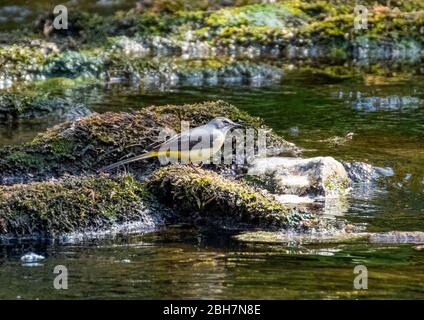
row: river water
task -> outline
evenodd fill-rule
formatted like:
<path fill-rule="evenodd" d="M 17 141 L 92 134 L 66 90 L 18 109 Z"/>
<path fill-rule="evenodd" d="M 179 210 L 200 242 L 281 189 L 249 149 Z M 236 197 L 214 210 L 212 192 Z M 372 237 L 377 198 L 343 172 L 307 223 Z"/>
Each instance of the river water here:
<path fill-rule="evenodd" d="M 394 245 L 371 244 L 366 242 L 302 245 L 242 243 L 233 239 L 234 231 L 202 229 L 186 225 L 173 225 L 149 234 L 119 234 L 101 239 L 70 243 L 60 243 L 41 241 L 0 243 L 0 299 L 108 298 L 185 299 L 292 299 L 296 298 L 343 299 L 368 299 L 373 298 L 424 299 L 424 249 L 412 244 Z M 90 85 L 69 90 L 48 88 L 61 96 L 68 96 L 87 105 L 90 110 L 95 112 L 136 110 L 154 104 L 178 104 L 220 99 L 230 102 L 253 115 L 262 117 L 269 127 L 306 150 L 305 156 L 329 155 L 345 161 L 365 161 L 374 165 L 393 168 L 395 175 L 387 185 L 351 195 L 348 205 L 334 213 L 371 231 L 389 231 L 393 230 L 424 231 L 424 78 L 420 76 L 401 77 L 369 76 L 363 81 L 330 82 L 288 71 L 279 82 L 267 83 L 242 83 L 235 81 L 214 85 L 191 83 L 170 87 L 157 87 L 129 84 Z M 19 29 L 23 21 L 33 21 L 39 13 L 51 9 L 51 1 L 14 0 L 2 2 L 0 13 L 0 29 Z M 22 120 L 17 123 L 0 124 L 0 146 L 30 141 L 37 133 L 63 120 L 59 115 L 32 120 Z M 133 7 L 133 1 L 92 1 L 77 2 L 84 9 L 105 12 Z M 366 266 L 369 274 L 368 290 L 353 290 L 354 268 L 357 264 Z M 69 272 L 68 290 L 54 290 L 54 268 L 59 265 L 66 266 Z M 44 260 L 23 263 L 20 257 L 31 252 L 44 256 Z M 342 140 L 347 133 L 354 133 L 352 140 Z"/>
<path fill-rule="evenodd" d="M 160 299 L 201 298 L 226 298 L 281 299 L 304 298 L 402 298 L 424 298 L 424 251 L 415 245 L 379 245 L 362 242 L 337 244 L 300 245 L 238 243 L 232 236 L 235 231 L 207 230 L 185 225 L 174 225 L 150 234 L 119 235 L 102 239 L 64 244 L 48 242 L 4 243 L 0 245 L 0 298 L 156 298 Z M 305 156 L 329 155 L 341 160 L 365 161 L 374 165 L 393 168 L 395 175 L 387 186 L 372 189 L 352 196 L 347 206 L 335 213 L 354 223 L 364 225 L 370 231 L 388 231 L 395 230 L 424 231 L 424 83 L 422 77 L 380 79 L 376 76 L 366 81 L 347 81 L 335 83 L 314 80 L 296 72 L 287 72 L 279 82 L 250 84 L 235 82 L 214 85 L 188 84 L 162 88 L 154 88 L 131 84 L 92 85 L 85 88 L 58 93 L 77 98 L 95 112 L 136 110 L 153 104 L 177 104 L 220 99 L 230 102 L 253 115 L 262 117 L 269 126 L 289 140 L 306 149 Z M 13 125 L 0 125 L 0 145 L 13 144 L 29 141 L 36 133 L 62 120 L 48 117 L 42 120 L 25 120 Z M 69 289 L 57 290 L 53 288 L 54 268 L 57 264 L 67 266 L 69 273 Z M 352 272 L 356 265 L 366 265 L 369 275 L 368 290 L 353 290 L 353 281 L 356 275 Z M 44 260 L 26 264 L 19 258 L 30 251 L 45 256 Z M 354 133 L 352 140 L 340 139 L 350 132 Z"/>

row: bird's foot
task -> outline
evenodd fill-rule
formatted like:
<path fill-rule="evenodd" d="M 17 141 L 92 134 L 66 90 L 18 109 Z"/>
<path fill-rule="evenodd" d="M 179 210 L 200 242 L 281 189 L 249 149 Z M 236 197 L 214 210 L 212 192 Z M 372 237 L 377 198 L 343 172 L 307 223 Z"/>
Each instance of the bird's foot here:
<path fill-rule="evenodd" d="M 199 168 L 192 163 L 189 163 L 189 165 L 195 172 L 196 170 L 196 173 L 200 174 L 201 172 L 197 169 Z"/>

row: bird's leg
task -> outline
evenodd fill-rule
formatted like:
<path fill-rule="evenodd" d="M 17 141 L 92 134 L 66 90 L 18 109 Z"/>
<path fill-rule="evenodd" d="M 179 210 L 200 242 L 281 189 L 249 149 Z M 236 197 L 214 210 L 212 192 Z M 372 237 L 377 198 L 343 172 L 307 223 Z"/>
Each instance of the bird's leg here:
<path fill-rule="evenodd" d="M 191 162 L 190 161 L 189 166 L 193 169 L 195 169 L 193 170 L 197 172 L 196 173 L 200 174 L 200 172 L 196 166 Z"/>

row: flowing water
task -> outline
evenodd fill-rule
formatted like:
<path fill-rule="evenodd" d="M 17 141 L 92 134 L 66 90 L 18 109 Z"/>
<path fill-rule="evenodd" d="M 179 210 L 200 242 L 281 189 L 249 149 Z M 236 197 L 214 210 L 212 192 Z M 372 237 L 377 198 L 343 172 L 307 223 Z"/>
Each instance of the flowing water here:
<path fill-rule="evenodd" d="M 102 239 L 64 244 L 49 242 L 13 242 L 0 244 L 0 298 L 18 299 L 55 298 L 114 298 L 179 299 L 184 298 L 273 299 L 318 298 L 364 299 L 375 298 L 424 299 L 424 249 L 412 244 L 394 245 L 371 244 L 365 242 L 305 245 L 293 244 L 277 244 L 269 245 L 237 242 L 232 236 L 236 231 L 200 229 L 185 225 L 173 225 L 149 234 L 118 235 Z M 188 84 L 171 87 L 159 87 L 128 84 L 88 85 L 84 87 L 65 90 L 50 87 L 56 94 L 68 96 L 87 105 L 92 112 L 129 111 L 155 104 L 178 104 L 220 99 L 230 102 L 253 115 L 262 117 L 269 126 L 289 140 L 306 149 L 305 156 L 329 155 L 345 161 L 365 161 L 374 165 L 393 168 L 395 175 L 388 186 L 364 191 L 352 196 L 348 205 L 335 213 L 356 224 L 362 224 L 370 231 L 389 231 L 393 230 L 424 231 L 424 78 L 419 76 L 405 78 L 368 77 L 366 81 L 350 81 L 331 83 L 288 71 L 280 82 L 247 84 L 230 82 L 219 85 Z M 14 0 L 2 2 L 0 13 L 0 29 L 18 29 L 23 21 L 33 21 L 39 13 L 51 9 L 51 1 Z M 0 146 L 30 141 L 37 133 L 63 120 L 60 115 L 33 120 L 22 120 L 17 123 L 0 124 Z M 101 13 L 132 7 L 133 1 L 93 0 L 84 2 L 72 1 L 84 9 Z M 367 266 L 369 274 L 368 290 L 353 290 L 354 268 L 357 264 Z M 59 265 L 67 266 L 69 273 L 69 290 L 55 290 L 53 284 L 54 268 Z M 46 259 L 30 262 L 22 262 L 20 257 L 31 252 L 41 255 Z M 350 132 L 354 133 L 353 139 L 342 140 Z"/>
<path fill-rule="evenodd" d="M 360 242 L 341 244 L 297 245 L 264 245 L 238 242 L 232 238 L 233 231 L 205 230 L 183 225 L 175 225 L 151 234 L 120 235 L 100 240 L 68 244 L 37 242 L 0 244 L 0 298 L 242 298 L 279 299 L 304 298 L 424 298 L 424 251 L 415 245 L 379 245 Z M 295 72 L 285 74 L 280 83 L 253 85 L 237 83 L 208 86 L 183 85 L 160 89 L 133 85 L 117 84 L 105 86 L 95 85 L 65 92 L 87 104 L 95 112 L 136 110 L 153 104 L 184 103 L 221 99 L 228 101 L 256 116 L 262 117 L 274 130 L 307 150 L 306 156 L 330 155 L 342 160 L 356 160 L 394 169 L 395 176 L 389 186 L 352 196 L 349 205 L 338 213 L 354 223 L 366 225 L 369 231 L 386 231 L 395 230 L 424 231 L 424 81 L 419 77 L 369 83 L 350 81 L 333 84 L 313 81 Z M 42 121 L 24 120 L 17 124 L 0 126 L 0 141 L 2 145 L 19 143 L 30 140 L 36 133 L 61 120 L 47 119 Z M 54 268 L 58 265 L 65 265 L 69 271 L 69 290 L 55 290 L 53 286 Z M 368 290 L 353 290 L 353 281 L 356 275 L 352 272 L 356 265 L 365 265 L 369 271 Z M 32 263 L 23 263 L 19 257 L 29 252 L 43 255 L 46 259 Z M 335 137 L 343 137 L 350 132 L 354 133 L 353 139 L 335 143 Z"/>

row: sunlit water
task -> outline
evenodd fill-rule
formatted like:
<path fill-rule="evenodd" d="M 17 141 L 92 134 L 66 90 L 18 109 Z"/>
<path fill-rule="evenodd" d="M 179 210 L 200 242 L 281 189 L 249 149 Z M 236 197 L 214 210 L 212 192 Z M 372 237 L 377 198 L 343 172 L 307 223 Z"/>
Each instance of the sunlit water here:
<path fill-rule="evenodd" d="M 47 243 L 4 244 L 0 246 L 0 298 L 261 298 L 265 299 L 314 298 L 424 298 L 424 251 L 413 245 L 380 245 L 364 243 L 305 245 L 301 246 L 245 244 L 233 240 L 231 231 L 223 234 L 222 230 L 201 230 L 188 226 L 170 226 L 156 233 L 143 235 L 121 235 L 115 238 L 81 243 L 63 245 Z M 358 224 L 365 224 L 370 231 L 388 231 L 395 230 L 424 231 L 424 83 L 422 78 L 369 84 L 350 82 L 332 84 L 310 81 L 294 73 L 286 75 L 280 83 L 257 86 L 237 83 L 203 87 L 190 85 L 158 89 L 147 87 L 118 84 L 106 86 L 93 86 L 88 89 L 67 93 L 97 112 L 134 110 L 155 104 L 178 104 L 220 99 L 230 102 L 253 115 L 262 117 L 268 125 L 291 141 L 306 149 L 305 156 L 330 155 L 342 160 L 366 161 L 375 165 L 394 168 L 395 176 L 387 187 L 353 197 L 343 213 L 346 219 Z M 11 125 L 0 125 L 0 144 L 15 144 L 30 140 L 36 133 L 62 120 L 48 118 L 43 120 L 33 120 Z M 354 266 L 359 264 L 367 266 L 369 272 L 368 291 L 353 290 Z M 69 290 L 53 289 L 53 270 L 56 265 L 66 265 L 69 271 Z M 43 255 L 45 259 L 35 263 L 23 263 L 19 258 L 28 251 Z M 354 133 L 353 139 L 338 143 L 333 142 L 335 137 L 343 137 L 350 132 Z"/>

